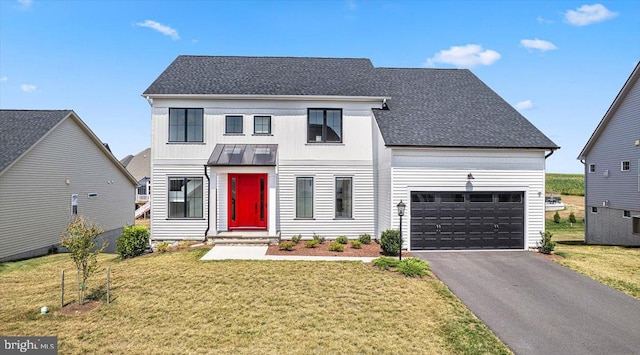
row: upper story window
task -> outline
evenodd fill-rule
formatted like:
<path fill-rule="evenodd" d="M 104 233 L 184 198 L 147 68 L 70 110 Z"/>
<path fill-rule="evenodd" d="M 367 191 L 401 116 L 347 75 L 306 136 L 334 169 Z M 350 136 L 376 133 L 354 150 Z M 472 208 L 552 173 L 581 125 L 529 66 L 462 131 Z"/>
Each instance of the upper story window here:
<path fill-rule="evenodd" d="M 622 161 L 621 164 L 621 171 L 630 171 L 630 161 Z"/>
<path fill-rule="evenodd" d="M 169 108 L 169 142 L 203 142 L 203 109 L 199 108 Z"/>
<path fill-rule="evenodd" d="M 254 116 L 254 134 L 271 134 L 271 116 Z"/>
<path fill-rule="evenodd" d="M 308 109 L 308 143 L 342 143 L 342 109 Z"/>
<path fill-rule="evenodd" d="M 595 173 L 595 164 L 589 164 L 589 173 Z"/>
<path fill-rule="evenodd" d="M 225 133 L 228 134 L 242 134 L 243 132 L 243 116 L 226 116 L 225 129 Z"/>

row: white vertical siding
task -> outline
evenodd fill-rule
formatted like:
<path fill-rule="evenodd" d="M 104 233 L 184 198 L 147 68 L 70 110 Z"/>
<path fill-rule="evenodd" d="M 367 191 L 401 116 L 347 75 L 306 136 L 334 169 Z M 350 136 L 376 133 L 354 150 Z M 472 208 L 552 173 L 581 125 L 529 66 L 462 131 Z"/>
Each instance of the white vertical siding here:
<path fill-rule="evenodd" d="M 283 238 L 289 238 L 296 234 L 301 234 L 308 239 L 315 233 L 330 238 L 334 238 L 340 235 L 345 235 L 354 238 L 363 233 L 374 235 L 375 228 L 374 203 L 373 170 L 372 165 L 353 165 L 353 163 L 341 161 L 335 161 L 330 165 L 290 165 L 284 164 L 279 166 L 279 179 L 280 227 Z M 313 220 L 305 219 L 296 219 L 295 211 L 296 205 L 296 177 L 314 177 L 314 216 Z M 335 177 L 353 177 L 353 204 L 352 219 L 335 219 Z"/>
<path fill-rule="evenodd" d="M 192 161 L 186 160 L 181 164 L 163 164 L 156 160 L 152 168 L 152 187 L 151 237 L 155 240 L 172 240 L 183 239 L 200 240 L 204 239 L 204 235 L 207 227 L 208 192 L 209 186 L 206 178 L 204 174 L 204 165 L 207 160 L 197 161 Z M 203 179 L 203 217 L 190 219 L 168 219 L 168 181 L 169 177 L 198 177 Z"/>
<path fill-rule="evenodd" d="M 387 229 L 391 228 L 391 148 L 386 147 L 377 123 L 374 121 L 372 125 L 373 137 L 373 149 L 374 157 L 373 161 L 374 167 L 376 219 L 375 232 L 375 238 L 379 238 L 382 232 Z"/>
<path fill-rule="evenodd" d="M 0 259 L 13 255 L 58 244 L 63 233 L 71 218 L 71 194 L 78 193 L 78 214 L 83 215 L 107 232 L 134 223 L 134 213 L 135 185 L 116 166 L 72 118 L 66 118 L 62 123 L 0 177 Z M 96 193 L 97 196 L 89 198 L 88 193 Z"/>
<path fill-rule="evenodd" d="M 525 247 L 535 248 L 540 238 L 540 232 L 545 230 L 544 217 L 544 185 L 545 173 L 544 169 L 527 170 L 522 168 L 533 166 L 544 166 L 544 152 L 516 151 L 507 152 L 493 151 L 469 151 L 466 161 L 461 158 L 458 162 L 459 169 L 446 169 L 430 167 L 414 167 L 418 163 L 407 158 L 406 152 L 399 150 L 394 158 L 396 162 L 391 169 L 392 188 L 391 212 L 392 228 L 399 228 L 398 218 L 395 205 L 401 200 L 410 201 L 410 191 L 523 191 L 525 198 Z M 508 170 L 502 169 L 477 169 L 477 166 L 492 166 L 505 159 L 507 155 L 516 155 L 521 153 L 522 159 L 513 160 L 512 169 Z M 410 202 L 403 220 L 404 239 L 408 246 L 410 231 Z M 445 151 L 429 151 L 425 149 L 424 153 L 415 156 L 423 165 L 430 165 L 423 160 L 431 155 L 447 155 Z M 469 182 L 466 177 L 470 171 L 475 179 Z M 531 160 L 532 155 L 538 155 L 537 163 Z M 456 152 L 449 152 L 454 160 Z M 464 166 L 471 166 L 475 168 L 468 169 Z M 497 165 L 504 166 L 504 162 Z"/>

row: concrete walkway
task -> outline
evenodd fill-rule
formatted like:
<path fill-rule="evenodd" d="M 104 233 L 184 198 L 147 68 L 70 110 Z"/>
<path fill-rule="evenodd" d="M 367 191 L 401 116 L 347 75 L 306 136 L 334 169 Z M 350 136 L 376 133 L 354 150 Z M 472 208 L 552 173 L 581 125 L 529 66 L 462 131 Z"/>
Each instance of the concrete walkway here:
<path fill-rule="evenodd" d="M 640 354 L 640 301 L 533 253 L 525 251 L 479 251 L 475 252 L 411 252 L 416 256 L 429 262 L 435 275 L 449 287 L 453 293 L 505 343 L 516 354 Z"/>
<path fill-rule="evenodd" d="M 233 246 L 219 245 L 214 247 L 200 259 L 204 261 L 211 260 L 292 260 L 315 261 L 355 261 L 370 262 L 376 258 L 370 257 L 348 257 L 326 256 L 318 256 L 276 255 L 266 255 L 268 247 L 266 246 Z"/>

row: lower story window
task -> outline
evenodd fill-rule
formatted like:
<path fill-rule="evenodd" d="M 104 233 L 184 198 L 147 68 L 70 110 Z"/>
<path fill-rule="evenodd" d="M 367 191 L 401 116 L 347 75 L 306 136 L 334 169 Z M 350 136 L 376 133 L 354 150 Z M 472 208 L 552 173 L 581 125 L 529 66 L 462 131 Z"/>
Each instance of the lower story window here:
<path fill-rule="evenodd" d="M 335 198 L 335 218 L 352 218 L 352 177 L 336 177 Z"/>
<path fill-rule="evenodd" d="M 631 218 L 631 212 L 628 210 L 624 210 L 623 213 L 623 217 L 626 218 Z"/>
<path fill-rule="evenodd" d="M 185 177 L 173 177 L 169 179 L 169 190 L 168 194 L 169 210 L 169 218 L 203 218 L 203 178 Z"/>
<path fill-rule="evenodd" d="M 637 234 L 640 235 L 640 216 L 634 216 L 632 220 L 633 228 L 633 234 Z"/>
<path fill-rule="evenodd" d="M 313 177 L 298 177 L 296 180 L 296 218 L 313 218 Z"/>
<path fill-rule="evenodd" d="M 598 208 L 596 207 L 591 207 L 591 213 L 598 213 Z"/>

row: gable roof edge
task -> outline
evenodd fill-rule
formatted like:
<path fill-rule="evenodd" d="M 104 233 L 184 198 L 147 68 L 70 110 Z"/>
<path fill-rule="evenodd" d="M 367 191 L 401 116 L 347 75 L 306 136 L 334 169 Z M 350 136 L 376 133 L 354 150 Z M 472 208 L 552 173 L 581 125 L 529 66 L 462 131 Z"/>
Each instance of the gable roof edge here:
<path fill-rule="evenodd" d="M 105 146 L 101 140 L 97 136 L 80 118 L 73 110 L 69 116 L 80 126 L 80 127 L 98 147 L 117 168 L 117 169 L 121 171 L 134 186 L 138 186 L 138 182 L 133 176 L 120 162 Z"/>
<path fill-rule="evenodd" d="M 634 85 L 640 77 L 640 60 L 636 65 L 633 71 L 624 84 L 596 128 L 583 148 L 577 158 L 579 160 L 583 160 L 600 136 L 607 125 Z"/>

